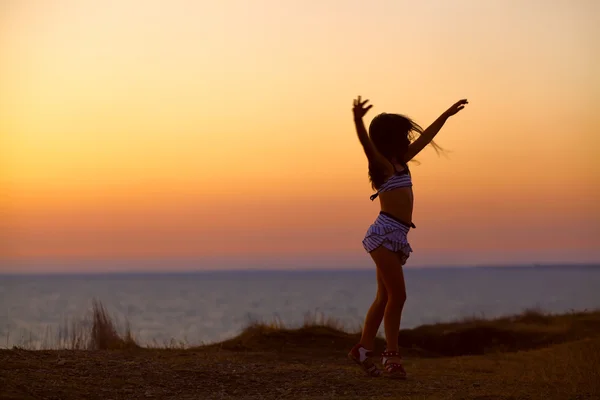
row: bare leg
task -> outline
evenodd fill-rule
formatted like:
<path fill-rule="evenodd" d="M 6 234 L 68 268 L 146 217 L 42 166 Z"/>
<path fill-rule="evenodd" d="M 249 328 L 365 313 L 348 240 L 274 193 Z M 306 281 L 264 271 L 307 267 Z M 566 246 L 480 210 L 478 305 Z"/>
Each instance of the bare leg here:
<path fill-rule="evenodd" d="M 402 313 L 406 297 L 406 292 L 402 261 L 398 255 L 384 247 L 380 247 L 371 253 L 386 289 L 388 297 L 384 313 L 384 326 L 387 350 L 392 351 L 398 351 L 398 337 Z M 392 358 L 391 362 L 398 362 L 401 360 L 393 360 Z"/>
<path fill-rule="evenodd" d="M 378 286 L 377 295 L 366 316 L 360 342 L 355 345 L 348 355 L 350 359 L 357 363 L 370 377 L 377 377 L 383 375 L 371 359 L 373 356 L 374 340 L 383 318 L 387 302 L 387 292 L 380 271 L 377 269 L 377 280 Z"/>
<path fill-rule="evenodd" d="M 397 352 L 398 348 L 398 338 L 401 315 L 406 297 L 404 278 L 402 268 L 403 262 L 397 254 L 382 246 L 370 253 L 377 266 L 377 275 L 378 289 L 377 296 L 366 316 L 360 343 L 354 346 L 348 355 L 350 359 L 358 363 L 369 376 L 381 376 L 381 372 L 371 361 L 373 347 L 376 334 L 383 318 L 388 352 L 394 351 L 394 354 L 385 354 L 384 366 L 392 378 L 405 378 L 406 374 L 400 363 L 400 358 Z"/>
<path fill-rule="evenodd" d="M 366 349 L 372 350 L 374 347 L 374 341 L 384 316 L 385 311 L 388 299 L 388 295 L 380 272 L 377 268 L 377 295 L 368 312 L 365 319 L 360 342 Z"/>

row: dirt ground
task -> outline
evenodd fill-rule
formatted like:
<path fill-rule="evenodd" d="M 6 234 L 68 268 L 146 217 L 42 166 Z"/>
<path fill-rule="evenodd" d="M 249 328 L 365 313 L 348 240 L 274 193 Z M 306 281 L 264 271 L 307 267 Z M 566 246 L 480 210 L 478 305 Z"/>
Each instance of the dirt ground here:
<path fill-rule="evenodd" d="M 292 353 L 277 351 L 234 351 L 215 348 L 204 348 L 185 350 L 161 349 L 109 350 L 56 350 L 52 351 L 0 350 L 0 399 L 59 399 L 63 400 L 98 399 L 106 400 L 131 399 L 363 399 L 600 399 L 600 337 L 559 344 L 541 349 L 517 352 L 455 357 L 406 357 L 405 366 L 410 378 L 405 381 L 366 377 L 339 349 L 304 352 L 296 348 Z"/>

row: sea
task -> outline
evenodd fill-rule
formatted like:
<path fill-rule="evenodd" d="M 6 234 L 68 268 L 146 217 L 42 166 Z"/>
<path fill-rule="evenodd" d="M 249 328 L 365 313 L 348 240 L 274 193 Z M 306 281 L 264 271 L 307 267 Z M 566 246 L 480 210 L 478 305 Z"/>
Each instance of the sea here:
<path fill-rule="evenodd" d="M 166 273 L 23 275 L 0 275 L 0 348 L 23 347 L 37 349 L 60 347 L 59 340 L 69 326 L 89 324 L 93 301 L 100 301 L 122 332 L 128 325 L 136 340 L 142 345 L 159 347 L 167 345 L 192 346 L 217 342 L 232 338 L 253 322 L 275 322 L 292 328 L 300 326 L 307 320 L 334 319 L 348 330 L 358 330 L 376 294 L 375 270 L 220 271 L 185 273 Z M 405 268 L 407 300 L 402 318 L 403 328 L 475 317 L 491 318 L 519 313 L 529 308 L 551 313 L 561 313 L 600 309 L 600 266 L 523 267 L 425 268 Z"/>

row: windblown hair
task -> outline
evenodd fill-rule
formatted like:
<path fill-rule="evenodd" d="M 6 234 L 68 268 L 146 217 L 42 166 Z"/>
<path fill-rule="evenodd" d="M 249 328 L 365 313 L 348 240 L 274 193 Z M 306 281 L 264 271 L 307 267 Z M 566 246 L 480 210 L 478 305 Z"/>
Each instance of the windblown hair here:
<path fill-rule="evenodd" d="M 405 155 L 409 146 L 423 131 L 422 127 L 407 117 L 399 114 L 393 114 L 383 113 L 376 116 L 369 125 L 369 137 L 376 149 L 391 163 L 398 163 L 407 168 L 405 161 Z M 384 182 L 386 178 L 384 169 L 380 166 L 369 163 L 369 178 L 373 189 L 377 190 Z M 438 153 L 443 150 L 437 144 L 432 141 L 430 143 Z"/>

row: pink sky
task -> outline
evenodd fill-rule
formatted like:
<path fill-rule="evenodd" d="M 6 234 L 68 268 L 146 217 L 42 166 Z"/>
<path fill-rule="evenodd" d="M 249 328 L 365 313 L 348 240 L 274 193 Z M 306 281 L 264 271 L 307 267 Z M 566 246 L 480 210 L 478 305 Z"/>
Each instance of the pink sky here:
<path fill-rule="evenodd" d="M 115 0 L 103 2 L 64 0 L 49 2 L 28 0 L 3 3 L 0 25 L 0 272 L 110 269 L 110 263 L 89 265 L 84 260 L 125 260 L 129 269 L 170 268 L 163 260 L 194 259 L 186 268 L 369 267 L 372 263 L 361 247 L 362 236 L 378 212 L 378 204 L 370 202 L 365 159 L 353 129 L 350 108 L 357 93 L 371 99 L 375 107 L 365 122 L 381 111 L 406 113 L 426 126 L 454 101 L 466 97 L 471 102 L 465 111 L 447 123 L 437 142 L 452 151 L 447 159 L 428 149 L 418 156 L 421 165 L 413 166 L 416 229 L 409 236 L 415 250 L 409 266 L 528 263 L 600 262 L 600 163 L 598 159 L 600 120 L 596 109 L 600 99 L 600 28 L 593 17 L 600 14 L 600 3 L 594 1 L 458 2 L 433 1 L 315 2 L 262 0 L 254 2 L 230 0 L 220 2 Z"/>

